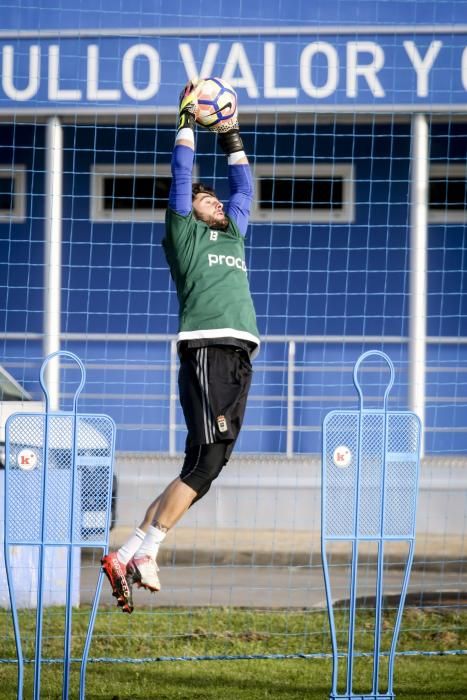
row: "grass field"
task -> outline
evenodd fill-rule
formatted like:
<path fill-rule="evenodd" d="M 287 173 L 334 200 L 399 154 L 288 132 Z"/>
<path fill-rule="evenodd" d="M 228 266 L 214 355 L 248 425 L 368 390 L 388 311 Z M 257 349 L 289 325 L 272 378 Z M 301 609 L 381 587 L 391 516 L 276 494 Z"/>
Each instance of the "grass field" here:
<path fill-rule="evenodd" d="M 321 611 L 267 611 L 217 608 L 184 610 L 176 608 L 135 612 L 131 617 L 114 610 L 99 609 L 90 655 L 91 659 L 118 659 L 118 662 L 89 661 L 87 674 L 86 699 L 105 698 L 111 700 L 197 698 L 209 700 L 258 700 L 262 698 L 329 698 L 331 678 L 331 661 L 323 658 L 249 659 L 205 661 L 150 661 L 159 657 L 248 656 L 271 654 L 318 654 L 330 652 L 327 615 Z M 467 694 L 467 661 L 464 655 L 447 656 L 398 656 L 395 667 L 395 692 L 399 698 L 465 698 Z M 398 651 L 446 651 L 467 648 L 467 612 L 408 608 L 405 612 Z M 63 609 L 49 608 L 45 610 L 43 654 L 48 659 L 60 659 L 63 652 Z M 60 663 L 48 663 L 43 665 L 41 698 L 61 698 L 62 668 Z M 0 657 L 4 660 L 16 659 L 10 613 L 0 611 L 1 645 Z M 358 616 L 356 646 L 361 651 L 371 651 L 373 632 L 372 614 L 368 611 Z M 4 700 L 16 698 L 16 664 L 2 663 L 0 667 L 0 698 Z M 88 608 L 73 611 L 73 658 L 80 656 L 88 618 Z M 32 611 L 21 613 L 21 631 L 25 658 L 33 658 L 35 617 Z M 354 692 L 370 692 L 371 658 L 359 658 L 355 664 Z M 33 664 L 26 663 L 24 699 L 32 697 Z M 72 663 L 71 697 L 78 697 L 79 663 Z M 387 614 L 383 628 L 383 648 L 387 647 L 392 632 L 392 615 Z M 341 644 L 345 639 L 346 611 L 342 610 L 336 620 Z M 149 659 L 143 663 L 123 663 L 124 659 Z M 387 667 L 387 658 L 382 658 L 382 678 Z M 382 680 L 381 691 L 386 689 Z"/>

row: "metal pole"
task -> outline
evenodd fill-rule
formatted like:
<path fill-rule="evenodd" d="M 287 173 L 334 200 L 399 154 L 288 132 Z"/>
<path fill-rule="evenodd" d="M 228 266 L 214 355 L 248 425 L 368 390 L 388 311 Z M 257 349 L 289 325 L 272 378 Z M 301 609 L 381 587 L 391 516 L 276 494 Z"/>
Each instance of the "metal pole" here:
<path fill-rule="evenodd" d="M 45 198 L 45 235 L 44 258 L 44 310 L 43 333 L 43 350 L 44 358 L 60 349 L 61 282 L 62 217 L 63 140 L 63 130 L 58 117 L 52 117 L 47 121 L 46 130 Z M 59 410 L 60 370 L 59 358 L 55 357 L 48 364 L 46 372 L 46 379 L 50 400 L 50 410 L 55 411 Z"/>
<path fill-rule="evenodd" d="M 417 114 L 412 117 L 412 153 L 410 240 L 410 295 L 409 318 L 409 366 L 408 370 L 409 394 L 409 408 L 419 416 L 424 427 L 425 413 L 426 346 L 427 282 L 427 231 L 429 164 L 429 145 L 427 120 L 425 115 Z M 422 431 L 421 446 L 421 457 L 424 452 L 423 432 Z"/>
<path fill-rule="evenodd" d="M 287 426 L 286 449 L 286 453 L 288 457 L 292 457 L 294 450 L 294 440 L 295 400 L 295 360 L 296 344 L 293 340 L 289 342 L 288 355 L 288 374 L 287 385 L 288 389 L 287 404 Z"/>

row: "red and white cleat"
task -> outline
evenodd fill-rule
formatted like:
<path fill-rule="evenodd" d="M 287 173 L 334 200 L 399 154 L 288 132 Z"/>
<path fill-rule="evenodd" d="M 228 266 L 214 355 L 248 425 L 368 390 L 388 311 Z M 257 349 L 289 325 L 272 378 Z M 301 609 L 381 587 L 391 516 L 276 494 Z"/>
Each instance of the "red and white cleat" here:
<path fill-rule="evenodd" d="M 131 578 L 128 577 L 127 566 L 119 560 L 116 552 L 111 552 L 103 557 L 101 560 L 102 569 L 110 583 L 112 590 L 112 595 L 117 598 L 117 605 L 122 608 L 122 611 L 131 614 L 134 608 L 133 604 L 131 584 Z"/>
<path fill-rule="evenodd" d="M 159 569 L 157 565 L 156 560 L 152 557 L 148 555 L 138 558 L 134 557 L 127 563 L 127 575 L 130 580 L 139 587 L 142 587 L 153 592 L 157 592 L 160 590 L 161 586 L 158 574 Z"/>

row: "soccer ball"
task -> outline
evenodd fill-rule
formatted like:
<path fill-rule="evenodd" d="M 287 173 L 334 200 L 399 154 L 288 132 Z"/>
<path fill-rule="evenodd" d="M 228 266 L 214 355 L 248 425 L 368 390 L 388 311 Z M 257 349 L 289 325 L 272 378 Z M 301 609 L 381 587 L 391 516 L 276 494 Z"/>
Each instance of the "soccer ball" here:
<path fill-rule="evenodd" d="M 196 115 L 196 121 L 201 125 L 208 128 L 217 127 L 216 131 L 223 131 L 233 127 L 236 121 L 237 109 L 237 97 L 233 88 L 225 81 L 220 78 L 214 77 L 202 80 L 198 90 L 198 107 Z"/>

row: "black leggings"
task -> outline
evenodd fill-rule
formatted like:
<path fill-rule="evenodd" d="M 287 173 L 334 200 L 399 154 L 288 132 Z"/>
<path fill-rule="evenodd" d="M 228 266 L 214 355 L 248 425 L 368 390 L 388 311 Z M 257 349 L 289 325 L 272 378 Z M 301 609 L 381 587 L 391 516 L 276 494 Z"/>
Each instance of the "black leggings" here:
<path fill-rule="evenodd" d="M 180 479 L 194 490 L 198 494 L 192 503 L 200 499 L 208 492 L 212 482 L 215 480 L 228 460 L 228 456 L 230 444 L 228 441 L 192 446 L 187 450 L 183 466 L 180 475 Z"/>

